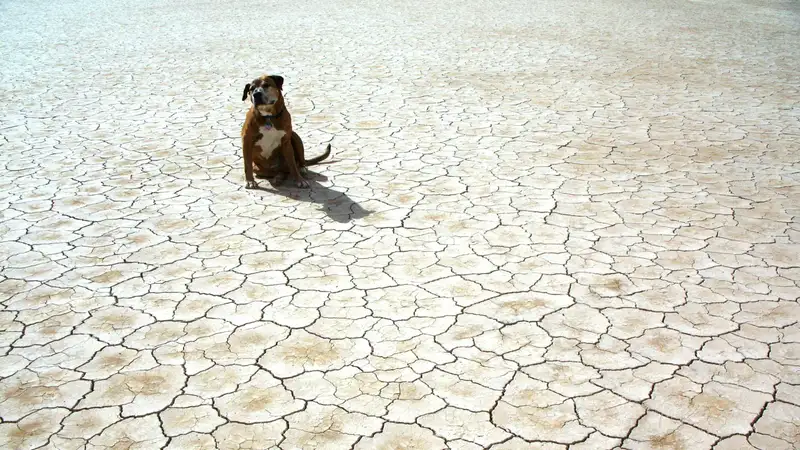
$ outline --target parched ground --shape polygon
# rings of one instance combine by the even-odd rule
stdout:
[[[0,445],[3,449],[548,449],[800,449],[800,3],[795,1],[303,0],[299,2],[5,0],[0,5]],[[244,83],[265,72],[285,75],[287,100],[311,157],[332,141],[335,161],[316,168],[311,189],[244,190],[239,134],[247,105],[239,100]]]

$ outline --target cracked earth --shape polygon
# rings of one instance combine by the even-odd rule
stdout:
[[[0,3],[0,447],[12,449],[548,449],[800,449],[800,75],[800,7],[788,1],[586,2],[493,0],[376,2],[303,0],[299,3],[32,1]],[[264,72],[286,76],[286,99],[310,157],[332,141],[335,162],[315,167],[311,189],[244,190],[239,132],[248,105],[239,101],[244,84]]]

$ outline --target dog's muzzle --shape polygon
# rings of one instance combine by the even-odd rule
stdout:
[[[272,105],[276,103],[277,99],[270,96],[268,94],[263,88],[259,87],[254,90],[252,95],[253,97],[253,104],[257,106],[262,105]]]

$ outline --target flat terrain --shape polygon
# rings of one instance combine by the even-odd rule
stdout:
[[[800,5],[797,1],[303,0],[296,2],[194,1],[7,0],[0,3],[0,448],[9,449],[495,449],[598,450],[602,449],[779,450],[800,448]],[[239,132],[248,105],[240,101],[243,85],[262,73],[283,74],[295,125],[312,157],[333,144],[334,162],[315,167],[311,189],[244,190]]]

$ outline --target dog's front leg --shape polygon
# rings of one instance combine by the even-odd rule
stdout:
[[[308,188],[309,184],[300,173],[298,164],[295,157],[295,154],[290,137],[291,133],[284,138],[281,143],[281,149],[283,157],[290,173],[295,181],[295,186],[299,188]]]
[[[255,144],[249,136],[244,136],[242,140],[243,148],[243,154],[244,168],[246,183],[246,189],[254,189],[258,188],[258,183],[254,180],[253,171],[253,153]]]

